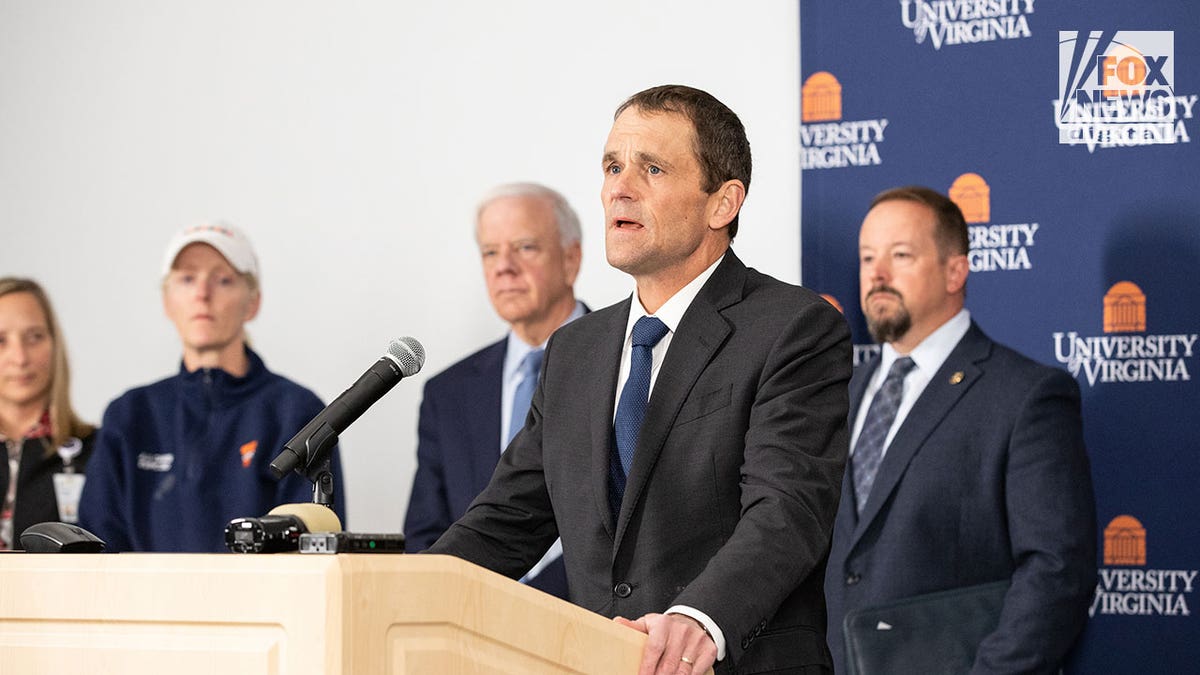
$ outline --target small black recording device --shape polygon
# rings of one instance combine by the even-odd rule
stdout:
[[[403,553],[405,548],[405,535],[399,533],[381,534],[352,533],[347,532],[330,532],[326,533],[306,533],[299,536],[299,549],[301,553]]]
[[[261,517],[249,517],[233,519],[225,528],[225,542],[230,551],[237,553],[269,553],[298,550],[298,541],[302,533],[306,531],[304,524],[295,516],[285,515],[268,515]]]

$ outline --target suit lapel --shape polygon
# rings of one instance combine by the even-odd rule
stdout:
[[[478,393],[476,402],[479,411],[489,411],[478,416],[480,423],[469,426],[471,472],[475,495],[488,485],[499,460],[501,427],[500,414],[502,407],[503,366],[508,340],[502,339],[481,354],[472,372],[468,390]]]
[[[627,481],[626,491],[618,520],[614,552],[619,549],[626,526],[644,491],[677,416],[699,376],[708,366],[732,330],[728,322],[719,312],[741,300],[746,272],[746,268],[730,249],[725,258],[702,288],[684,314],[673,336],[665,359],[655,381]],[[615,385],[609,396],[614,396]]]
[[[855,421],[867,387],[871,377],[880,364],[881,358],[877,356],[861,366],[859,372],[856,373],[849,386],[849,423],[852,428]]]
[[[576,357],[585,361],[594,361],[611,364],[611,367],[602,367],[595,370],[598,375],[587,386],[585,393],[589,415],[588,421],[591,444],[590,457],[590,474],[594,504],[609,535],[614,537],[614,530],[608,497],[609,459],[614,443],[613,420],[618,374],[631,301],[631,297],[616,307],[616,311],[609,312],[605,325],[590,333]]]
[[[904,474],[914,457],[930,434],[946,417],[964,394],[970,389],[983,373],[977,363],[987,358],[991,349],[991,343],[973,321],[971,327],[930,381],[910,411],[888,447],[878,470],[870,496],[855,530],[852,546],[876,517]],[[962,379],[950,376],[962,372]]]

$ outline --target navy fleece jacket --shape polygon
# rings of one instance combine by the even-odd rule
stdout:
[[[268,466],[287,441],[324,407],[314,393],[268,370],[259,356],[247,348],[249,369],[245,377],[235,377],[220,369],[181,370],[177,375],[127,392],[107,406],[89,465],[80,508],[80,525],[107,542],[106,551],[225,552],[224,527],[234,518],[264,515],[280,503],[312,502],[312,485],[295,472],[276,482]],[[339,455],[335,447],[331,466],[335,480],[335,510],[345,525],[345,501]]]

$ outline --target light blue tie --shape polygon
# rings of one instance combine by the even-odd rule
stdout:
[[[511,442],[513,438],[524,426],[534,391],[536,387],[544,353],[544,349],[533,349],[522,360],[518,370],[521,375],[521,379],[515,391],[508,430],[508,442]]]
[[[903,382],[905,377],[916,365],[910,357],[901,357],[893,363],[884,382],[873,398],[852,455],[853,477],[857,511],[861,514],[869,496],[881,460],[885,441],[896,417],[903,392]]]
[[[631,365],[629,376],[621,393],[614,421],[617,456],[610,459],[610,505],[615,515],[619,510],[619,506],[624,493],[626,481],[648,405],[653,358],[652,353],[653,347],[670,331],[662,321],[654,317],[644,316],[637,321],[632,331]]]

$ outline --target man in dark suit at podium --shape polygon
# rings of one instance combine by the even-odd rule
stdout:
[[[851,610],[924,594],[1006,580],[1009,584],[994,628],[978,645],[971,673],[1054,673],[1084,624],[1096,576],[1095,517],[1089,465],[1083,443],[1078,385],[1065,371],[1038,364],[988,338],[964,308],[968,263],[968,230],[960,209],[950,199],[928,188],[908,187],[886,191],[876,197],[862,224],[859,241],[862,309],[873,337],[882,344],[881,354],[857,369],[850,386],[851,457],[847,467],[826,576],[830,644],[839,673],[846,668],[842,621]]]
[[[429,551],[451,554],[516,578],[555,537],[561,536],[572,602],[648,634],[641,672],[701,673],[715,663],[718,673],[829,672],[830,658],[824,639],[823,568],[847,449],[846,416],[851,353],[848,329],[841,315],[818,295],[747,268],[730,249],[750,179],[751,157],[746,133],[735,113],[705,91],[665,85],[636,94],[619,107],[601,159],[607,260],[636,281],[631,297],[565,325],[551,338],[525,427],[516,435],[484,493]]]
[[[524,424],[546,342],[554,329],[586,313],[587,307],[574,298],[573,285],[581,264],[581,229],[577,215],[562,194],[536,183],[514,183],[495,188],[482,200],[477,211],[476,232],[489,299],[497,313],[512,329],[506,337],[467,357],[430,379],[425,386],[419,421],[418,464],[405,521],[406,548],[410,551],[425,550],[463,513],[488,482],[508,442]],[[556,542],[523,579],[529,585],[565,599],[567,587],[560,542]]]

